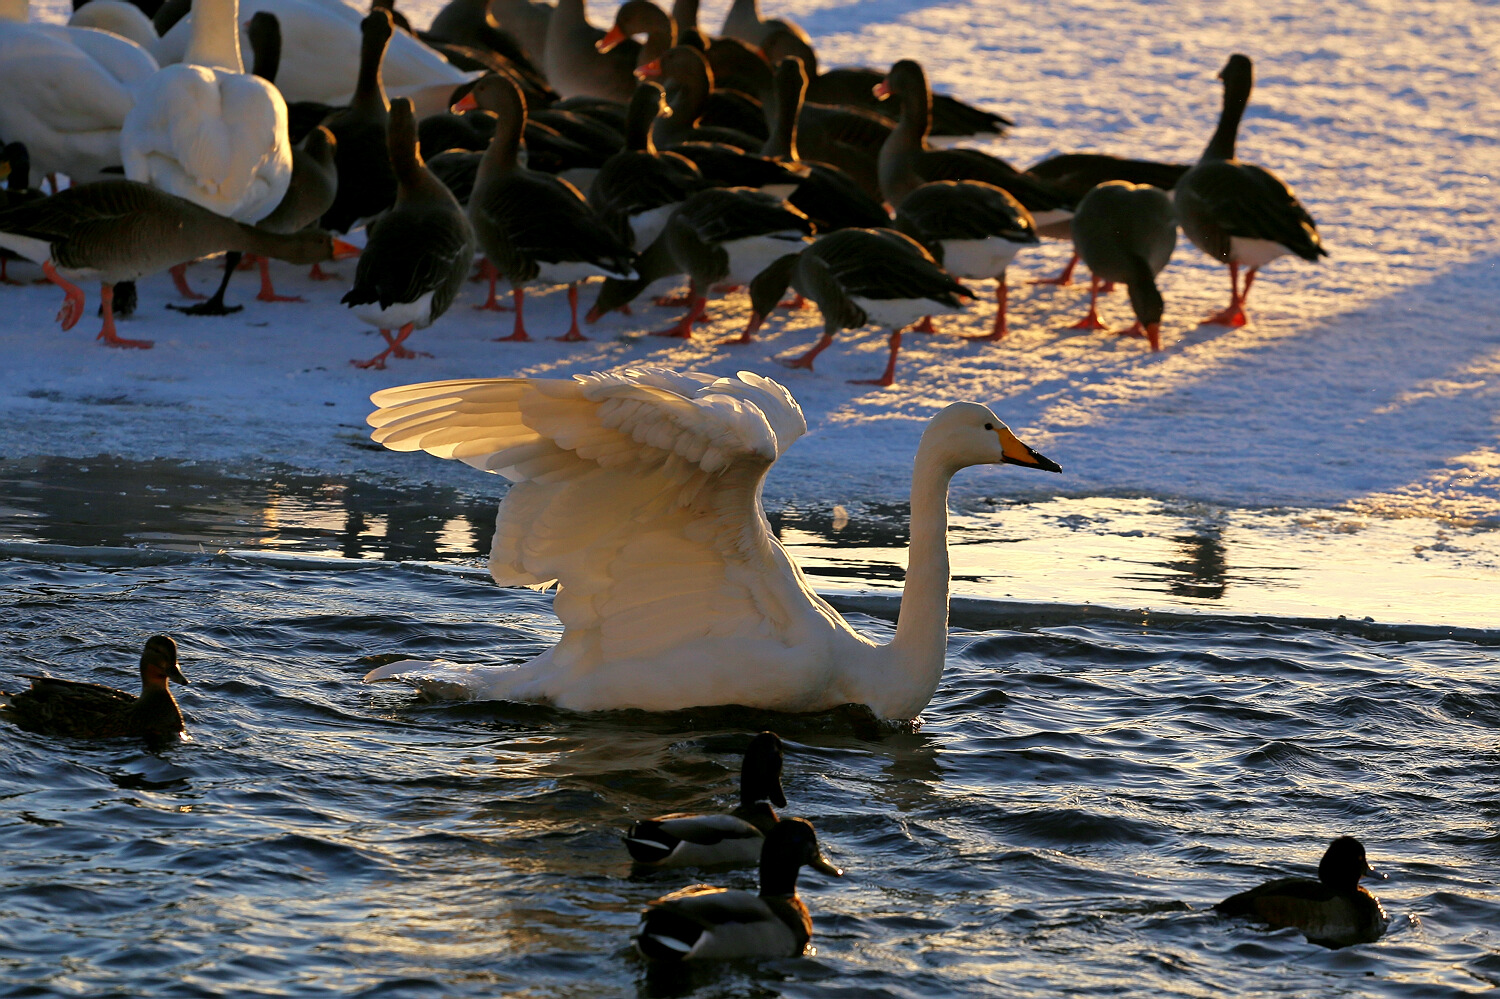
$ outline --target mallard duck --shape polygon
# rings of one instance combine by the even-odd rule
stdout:
[[[632,940],[641,954],[651,960],[666,961],[783,957],[803,954],[813,931],[807,907],[795,893],[799,870],[804,864],[837,878],[844,873],[822,856],[812,824],[800,819],[781,819],[766,837],[761,856],[759,894],[704,885],[691,886],[655,900],[647,907]]]
[[[774,732],[761,732],[753,738],[744,758],[741,776],[741,804],[731,812],[702,814],[676,813],[636,822],[623,840],[635,863],[656,867],[693,866],[752,863],[759,860],[766,835],[776,826],[778,819],[773,807],[787,807],[781,783],[783,760],[781,741]]]
[[[177,735],[184,730],[182,715],[168,685],[169,680],[185,684],[189,682],[178,665],[176,642],[167,635],[155,635],[146,641],[140,662],[141,694],[137,696],[103,685],[26,674],[31,688],[13,695],[0,693],[0,715],[26,730],[43,734],[83,738],[134,737],[163,738]]]
[[[1234,895],[1213,908],[1222,915],[1248,917],[1277,929],[1293,927],[1304,933],[1310,942],[1333,948],[1374,941],[1383,934],[1389,919],[1376,898],[1359,884],[1361,877],[1386,877],[1370,868],[1363,843],[1350,835],[1334,840],[1320,861],[1317,880],[1302,878],[1279,879]]]

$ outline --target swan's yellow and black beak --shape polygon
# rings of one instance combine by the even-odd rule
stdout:
[[[1060,465],[1040,454],[1022,442],[1006,427],[1002,425],[996,431],[1002,444],[1003,462],[1048,471],[1061,473],[1062,469]]]

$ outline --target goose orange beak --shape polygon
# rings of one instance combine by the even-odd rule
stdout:
[[[1006,427],[1002,425],[996,430],[1002,446],[1003,463],[1060,473],[1062,469],[1060,465],[1043,456],[1021,441]]]
[[[605,54],[626,39],[626,35],[619,26],[615,25],[607,32],[605,36],[597,41],[595,47],[598,52]]]
[[[456,103],[452,105],[451,111],[460,113],[472,110],[477,110],[479,107],[478,102],[471,91]]]
[[[361,255],[362,251],[358,246],[334,237],[333,244],[333,259],[336,260],[355,258]]]

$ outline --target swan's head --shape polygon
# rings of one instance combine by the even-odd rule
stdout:
[[[921,439],[919,454],[926,454],[948,468],[955,470],[973,465],[1005,463],[1060,473],[1061,466],[1040,454],[1019,440],[1006,425],[987,407],[972,403],[954,403],[940,412],[931,420]]]

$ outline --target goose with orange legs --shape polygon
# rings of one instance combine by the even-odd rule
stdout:
[[[814,360],[830,345],[838,331],[873,324],[889,330],[889,358],[880,378],[853,382],[886,387],[892,384],[904,329],[926,315],[964,311],[963,298],[972,298],[972,292],[947,274],[918,242],[903,234],[887,229],[845,229],[823,236],[799,254],[779,259],[751,282],[752,330],[773,309],[789,285],[817,305],[824,322],[823,334],[814,346],[796,358],[778,359],[785,367],[812,369]]]
[[[1089,315],[1071,328],[1086,330],[1107,329],[1097,314],[1097,296],[1102,282],[1124,282],[1137,320],[1132,326],[1116,331],[1119,335],[1146,338],[1153,352],[1160,350],[1160,323],[1165,306],[1155,279],[1169,261],[1176,244],[1177,231],[1171,198],[1159,188],[1111,180],[1092,189],[1080,202],[1072,222],[1073,242],[1078,253],[1092,273]]]
[[[1177,182],[1174,202],[1179,223],[1193,245],[1228,266],[1231,279],[1231,300],[1226,308],[1204,319],[1205,323],[1239,328],[1249,322],[1243,306],[1260,268],[1283,255],[1293,254],[1313,263],[1327,254],[1313,219],[1284,182],[1268,170],[1236,159],[1237,130],[1253,89],[1253,66],[1248,56],[1232,54],[1218,77],[1224,81],[1224,101],[1218,125],[1199,162]],[[1241,286],[1239,269],[1247,269]]]
[[[397,179],[396,203],[370,227],[368,242],[357,266],[354,287],[340,299],[361,319],[377,328],[388,346],[369,360],[350,362],[361,368],[384,368],[387,357],[409,358],[418,356],[403,345],[413,330],[428,327],[448,309],[472,266],[476,242],[472,227],[453,195],[424,165],[417,147],[417,130],[412,103],[404,97],[392,102],[388,124],[389,163]]]
[[[240,223],[149,185],[127,180],[111,180],[69,187],[55,195],[0,212],[0,246],[41,264],[47,277],[65,291],[66,300],[57,317],[67,331],[83,316],[84,292],[69,279],[100,280],[104,323],[97,339],[113,347],[150,348],[152,342],[119,338],[114,324],[114,285],[161,271],[178,264],[229,251],[251,252],[304,265],[332,258],[332,237],[316,229],[288,235],[271,233]]]
[[[629,278],[634,276],[634,251],[595,212],[576,188],[560,178],[528,169],[520,161],[527,111],[520,91],[509,78],[497,75],[483,78],[474,89],[487,92],[483,99],[498,112],[495,134],[480,163],[467,210],[480,246],[492,265],[512,285],[515,310],[513,333],[501,341],[530,341],[523,317],[525,286],[535,283],[567,284],[572,323],[560,341],[586,340],[579,328],[577,311],[578,283],[589,276]]]

